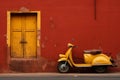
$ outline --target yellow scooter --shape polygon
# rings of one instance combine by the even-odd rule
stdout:
[[[107,71],[107,67],[110,66],[114,66],[114,60],[110,57],[106,56],[108,55],[103,54],[101,50],[85,50],[84,53],[84,63],[82,64],[78,64],[74,63],[73,59],[72,58],[72,50],[74,46],[73,44],[69,43],[68,44],[68,49],[65,54],[59,54],[58,64],[57,68],[60,73],[66,73],[70,71],[70,68],[78,67],[76,68],[85,67],[89,67],[93,68],[94,71],[100,73],[106,72]]]

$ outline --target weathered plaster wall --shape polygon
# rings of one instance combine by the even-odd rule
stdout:
[[[74,51],[74,57],[77,58],[82,58],[82,51],[85,49],[94,49],[99,48],[103,49],[104,52],[111,52],[113,57],[117,59],[116,56],[120,51],[120,33],[119,35],[120,26],[119,22],[120,16],[120,0],[96,0],[96,18],[95,20],[95,15],[94,0],[74,0],[76,1],[70,0],[0,0],[0,53],[0,68],[1,72],[6,71],[7,68],[8,70],[8,65],[12,66],[6,62],[8,62],[7,55],[8,57],[7,50],[6,38],[7,22],[7,11],[20,11],[18,10],[22,7],[26,7],[31,11],[41,11],[41,24],[42,22],[41,29],[41,38],[40,42],[41,48],[41,60],[35,62],[37,67],[40,65],[41,67],[40,66],[41,71],[56,71],[56,66],[59,53],[64,53],[67,48],[67,43],[70,42],[78,46]],[[17,64],[20,62],[22,65],[26,64],[26,66],[30,63],[32,66],[34,63],[34,61],[28,61],[21,62],[23,61],[19,61],[16,63],[15,60],[12,64]],[[9,69],[15,70],[17,68],[13,66],[14,67]],[[21,71],[25,72],[26,68],[24,68]],[[39,71],[38,68],[36,68],[36,71]],[[14,65],[20,67],[20,63],[19,65]],[[44,70],[42,67],[43,64],[44,68]],[[38,63],[39,63],[41,64],[37,64]]]

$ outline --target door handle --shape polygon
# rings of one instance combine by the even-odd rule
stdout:
[[[26,44],[28,42],[26,41],[20,41],[21,44]]]

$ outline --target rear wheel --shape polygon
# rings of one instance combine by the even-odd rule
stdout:
[[[60,73],[65,73],[69,72],[70,68],[69,64],[65,62],[60,62],[59,61],[58,66],[57,68]]]
[[[107,71],[107,66],[94,66],[93,68],[95,72],[99,73],[103,73]]]

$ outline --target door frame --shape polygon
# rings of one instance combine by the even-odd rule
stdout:
[[[19,11],[7,11],[7,37],[6,35],[7,40],[6,38],[7,43],[7,47],[8,49],[7,50],[8,62],[10,62],[10,60],[22,60],[20,59],[24,60],[24,58],[11,58],[10,55],[11,54],[10,51],[11,53],[10,48],[11,47],[10,40],[11,37],[10,32],[11,28],[10,27],[11,23],[10,25],[11,21],[11,15],[12,13],[17,14],[27,13],[28,14],[34,13],[37,14],[37,54],[36,52],[37,58],[33,58],[36,59],[39,59],[40,57],[40,51],[41,53],[40,48],[40,36],[41,22],[41,15],[40,11],[29,11],[25,12]],[[27,58],[31,60],[32,58]],[[25,59],[26,61],[26,58]]]

